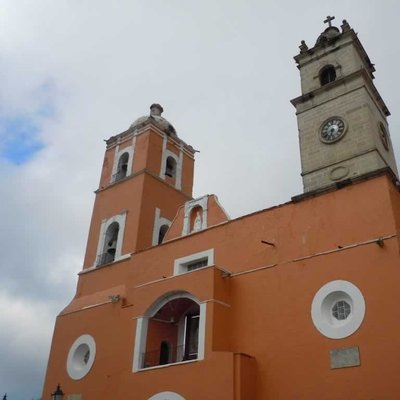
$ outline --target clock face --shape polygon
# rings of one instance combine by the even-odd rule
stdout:
[[[328,143],[332,143],[337,141],[341,139],[346,131],[346,127],[345,123],[341,118],[337,117],[333,117],[326,121],[322,126],[320,130],[320,137],[323,142]]]
[[[381,122],[379,125],[379,133],[381,140],[382,143],[384,147],[388,152],[389,149],[389,141],[388,134],[383,124]]]

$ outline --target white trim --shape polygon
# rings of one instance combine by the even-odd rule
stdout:
[[[187,272],[187,265],[194,262],[203,260],[207,258],[207,266],[203,267],[205,268],[209,266],[214,265],[214,248],[212,248],[207,250],[189,255],[178,259],[175,259],[174,264],[174,270],[173,274],[176,275],[181,274]]]
[[[94,339],[91,335],[85,334],[77,338],[72,345],[69,351],[67,359],[67,372],[71,379],[76,380],[81,379],[88,374],[93,365],[95,359],[96,351],[96,344]],[[89,351],[89,355],[88,360],[84,363],[84,359],[86,351]]]
[[[314,297],[311,308],[311,314],[312,320],[317,330],[323,335],[332,339],[339,339],[347,337],[354,333],[362,324],[365,314],[365,303],[364,298],[361,292],[355,285],[350,282],[341,280],[336,280],[328,283],[320,288]],[[340,321],[333,317],[332,312],[332,308],[336,302],[344,299],[350,305],[351,309],[350,315],[345,319]]]
[[[155,395],[148,399],[149,400],[185,400],[185,398],[176,393],[167,391],[168,392],[162,392]]]
[[[198,360],[203,360],[205,355],[205,337],[206,317],[207,303],[201,303],[200,306],[199,326],[198,341]],[[201,343],[202,345],[199,344]]]
[[[133,157],[134,153],[133,149],[133,145],[128,146],[124,147],[120,150],[120,148],[118,144],[115,148],[114,157],[113,167],[110,179],[110,183],[116,182],[115,181],[114,177],[117,172],[118,165],[120,158],[124,153],[128,153],[128,163],[127,168],[126,177],[130,176],[132,173]]]
[[[155,208],[155,213],[153,229],[152,241],[152,245],[154,246],[158,245],[158,242],[159,234],[161,226],[166,225],[170,227],[171,225],[171,221],[163,217],[159,217],[161,212],[159,208]]]
[[[113,166],[112,171],[110,177],[110,183],[113,183],[113,178],[116,172],[119,158],[118,156],[119,150],[119,144],[117,144],[114,150],[114,155]]]
[[[162,155],[160,173],[159,175],[161,179],[165,180],[165,174],[167,161],[168,157],[172,157],[176,162],[175,179],[175,187],[177,190],[181,190],[182,184],[182,176],[183,154],[183,145],[184,144],[180,143],[179,150],[179,155],[178,155],[171,151],[167,149],[168,138],[165,133],[163,139],[162,151]]]
[[[183,189],[182,188],[182,180],[183,160],[183,144],[181,143],[179,154],[179,158],[176,167],[176,173],[175,188],[179,190]]]
[[[159,175],[161,179],[165,179],[165,170],[167,155],[166,157],[166,152],[167,144],[168,140],[166,134],[163,134],[163,135],[162,156],[160,170],[160,175]]]
[[[141,317],[137,319],[136,326],[135,345],[134,349],[133,364],[133,372],[137,372],[137,371],[141,370],[141,362],[140,358],[142,353],[144,353],[146,346],[147,335],[148,325],[148,317]]]
[[[97,266],[97,262],[98,258],[103,252],[104,242],[106,233],[108,228],[112,223],[116,222],[119,224],[119,228],[117,242],[116,251],[115,255],[114,262],[125,258],[129,258],[130,254],[122,255],[122,247],[123,243],[125,226],[126,222],[126,217],[127,211],[116,215],[108,219],[104,219],[101,224],[97,249],[96,256],[93,267]]]
[[[184,206],[184,220],[182,232],[182,237],[191,233],[191,228],[190,224],[191,220],[191,213],[194,207],[201,207],[203,211],[202,216],[202,223],[201,230],[206,229],[208,226],[207,222],[208,214],[208,201],[209,195],[206,195],[199,198],[191,200],[186,202]]]

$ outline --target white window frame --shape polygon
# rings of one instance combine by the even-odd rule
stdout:
[[[161,226],[166,225],[170,227],[171,225],[171,221],[163,217],[160,217],[161,210],[158,208],[155,209],[155,214],[153,230],[152,241],[152,245],[155,246],[159,244],[158,242],[159,234]]]
[[[212,248],[207,250],[189,255],[178,259],[175,259],[174,264],[174,270],[173,275],[178,275],[183,273],[192,272],[187,270],[188,265],[193,263],[202,261],[207,258],[207,265],[198,269],[209,267],[208,266],[214,265],[214,249]]]
[[[122,213],[114,216],[108,219],[103,220],[101,224],[98,243],[96,255],[94,262],[94,266],[98,265],[97,261],[98,261],[99,256],[103,253],[105,237],[107,232],[108,227],[113,223],[116,222],[118,223],[119,227],[117,242],[115,255],[113,263],[114,262],[127,257],[122,255],[122,249],[126,219],[126,212]]]
[[[115,149],[113,167],[110,179],[110,183],[112,183],[116,182],[115,179],[115,175],[117,172],[117,170],[120,158],[124,153],[128,153],[129,156],[128,161],[127,169],[126,173],[126,177],[130,176],[132,173],[133,156],[134,152],[133,150],[133,146],[131,145],[132,146],[123,147],[120,151],[118,145]]]
[[[88,374],[92,367],[95,359],[96,353],[96,344],[94,339],[91,335],[85,334],[77,338],[74,342],[70,348],[67,358],[66,369],[67,367],[67,372],[71,379],[75,380],[79,380]],[[82,357],[78,354],[80,346],[86,346],[89,351],[89,357],[86,363],[83,363],[81,359]]]

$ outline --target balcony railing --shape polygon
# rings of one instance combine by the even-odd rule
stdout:
[[[105,253],[103,253],[98,256],[96,265],[99,266],[107,264],[113,262],[115,259],[115,255],[107,252]]]
[[[158,350],[146,352],[141,354],[141,364],[142,368],[148,368],[162,365],[178,363],[180,362],[197,359],[198,355],[194,354],[184,355],[185,350],[183,345],[179,345],[181,346],[170,347],[164,350]]]

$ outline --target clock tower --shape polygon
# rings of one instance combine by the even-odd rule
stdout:
[[[334,17],[327,17],[328,26],[319,36],[313,48],[309,48],[303,40],[300,46],[300,53],[294,57],[301,75],[301,95],[291,101],[295,107],[298,123],[303,185],[305,193],[333,186],[339,186],[355,178],[367,175],[385,169],[391,171],[397,178],[397,170],[387,122],[389,111],[373,83],[375,69],[356,34],[344,19],[340,30],[331,24]]]

